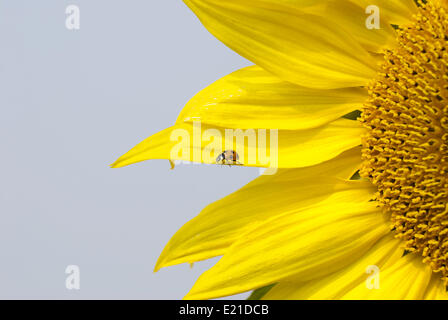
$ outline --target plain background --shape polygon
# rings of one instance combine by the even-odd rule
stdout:
[[[206,205],[236,190],[257,176],[258,169],[194,165],[177,167],[171,172],[168,161],[150,161],[119,169],[111,169],[107,166],[134,145],[148,136],[173,124],[180,110],[193,95],[220,77],[250,64],[211,36],[181,0],[158,1],[138,0],[39,0],[0,0],[0,149],[0,298],[79,299],[180,299],[185,295],[202,272],[216,263],[216,259],[195,264],[170,267],[156,273],[152,271],[159,254],[172,235]],[[67,290],[65,286],[65,267],[74,264],[81,269],[81,290]],[[65,26],[65,9],[68,4],[78,5],[81,13],[80,30],[70,31]],[[235,298],[246,298],[246,293]]]

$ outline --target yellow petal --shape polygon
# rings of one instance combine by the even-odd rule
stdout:
[[[393,24],[405,24],[409,22],[411,17],[417,11],[417,7],[414,0],[350,0],[354,3],[364,8],[366,8],[371,5],[377,6],[380,10],[380,15],[381,19]]]
[[[262,298],[268,300],[302,300],[306,299],[315,300],[328,300],[339,299],[352,289],[361,284],[369,282],[373,270],[372,266],[377,266],[380,270],[387,263],[394,263],[402,258],[403,250],[400,246],[400,241],[394,238],[393,232],[391,232],[379,241],[361,257],[356,261],[341,270],[322,278],[306,282],[300,282],[301,278],[295,281],[281,282],[276,285]],[[365,272],[369,267],[369,273]]]
[[[146,139],[118,159],[112,166],[116,168],[151,159],[159,159],[180,160],[207,163],[216,163],[216,157],[225,150],[234,150],[238,153],[240,158],[239,163],[248,166],[283,168],[305,167],[320,163],[333,158],[345,151],[360,144],[360,136],[364,130],[358,121],[339,119],[326,125],[316,128],[298,131],[286,130],[279,130],[278,133],[266,130],[266,139],[261,135],[262,131],[249,129],[239,132],[249,135],[252,139],[239,139],[230,147],[226,146],[225,129],[221,127],[214,127],[197,123],[181,123],[160,132]],[[260,145],[264,140],[267,153]],[[275,147],[277,141],[276,136],[278,136],[278,148]]]
[[[384,235],[390,232],[384,217],[371,201],[367,203],[366,199],[370,192],[359,190],[353,190],[346,192],[338,192],[314,206],[272,218],[247,231],[226,251],[222,259],[213,267],[202,275],[185,298],[190,299],[207,299],[230,295],[269,285],[293,277],[307,281],[319,278],[336,271],[356,260]]]
[[[353,37],[367,50],[375,52],[379,52],[386,47],[390,47],[395,43],[396,35],[394,30],[390,24],[386,15],[383,16],[380,8],[379,23],[380,29],[371,29],[367,28],[366,23],[371,11],[369,10],[369,14],[366,14],[366,9],[368,5],[362,5],[358,2],[354,2],[347,0],[333,0],[329,1],[320,1],[318,5],[306,7],[305,12],[313,13],[331,21],[340,28],[342,28]],[[369,3],[371,6],[373,3]]]
[[[374,62],[368,52],[348,33],[327,19],[301,11],[299,1],[295,8],[292,4],[271,0],[253,0],[249,1],[233,0],[184,0],[199,18],[206,28],[221,41],[235,51],[265,69],[285,80],[306,87],[326,89],[361,86],[365,85],[376,75]]]
[[[252,66],[237,71],[217,81],[199,93],[188,103],[179,116],[177,122],[187,122],[196,121],[226,128],[253,128],[294,129],[306,129],[318,127],[360,108],[366,99],[367,91],[362,88],[350,88],[330,90],[313,89],[302,87],[286,82],[257,66]]]
[[[361,283],[341,298],[344,299],[352,299],[363,300],[367,299],[382,300],[409,300],[422,299],[424,295],[431,278],[432,272],[429,266],[425,265],[421,262],[422,258],[420,254],[408,254],[395,262],[381,268],[379,273],[380,279],[378,289],[369,289],[365,283]]]
[[[316,166],[298,169],[282,169],[275,175],[261,176],[234,193],[208,206],[196,217],[184,225],[171,239],[160,256],[155,268],[156,272],[160,268],[181,263],[189,263],[210,258],[224,254],[228,247],[234,243],[246,229],[250,228],[252,224],[256,224],[274,216],[319,202],[336,192],[345,192],[361,188],[367,190],[367,195],[375,193],[372,185],[357,181],[343,181],[337,178],[349,178],[358,167],[360,163],[360,152],[359,147],[344,153],[336,158]]]
[[[448,300],[448,295],[446,286],[441,279],[440,275],[436,274],[432,274],[431,280],[428,286],[423,299],[428,300]]]

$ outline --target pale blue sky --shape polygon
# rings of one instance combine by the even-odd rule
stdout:
[[[249,64],[210,35],[181,1],[113,0],[39,0],[0,0],[0,109],[0,147],[2,151],[0,162],[0,298],[69,298],[179,299],[187,292],[199,275],[217,260],[198,263],[192,269],[187,265],[171,267],[154,274],[152,270],[157,258],[164,246],[177,229],[194,216],[207,204],[237,189],[258,175],[256,168],[233,168],[214,166],[180,166],[171,172],[167,161],[152,161],[120,169],[110,169],[108,165],[140,140],[172,124],[185,103],[198,91],[224,75]],[[65,288],[65,267],[72,264],[79,265],[81,272],[81,290],[71,292]],[[81,13],[80,31],[70,31],[65,28],[65,7],[70,4],[78,5]]]

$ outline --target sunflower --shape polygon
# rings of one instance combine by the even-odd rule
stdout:
[[[184,0],[206,28],[222,42],[255,64],[222,78],[196,95],[185,107],[174,125],[146,139],[116,161],[112,166],[119,167],[150,159],[189,160],[205,149],[210,139],[201,136],[199,145],[187,145],[188,152],[171,152],[178,142],[171,136],[177,128],[193,134],[195,120],[200,120],[202,128],[219,133],[227,129],[278,129],[278,172],[273,175],[263,175],[232,194],[208,206],[174,235],[161,254],[154,270],[181,263],[190,263],[222,255],[218,263],[200,277],[185,299],[210,299],[254,290],[254,297],[268,299],[446,299],[448,278],[448,6],[446,0],[261,0]],[[376,11],[380,29],[366,23],[370,14]],[[240,159],[242,165],[263,166]],[[200,162],[214,163],[212,156]]]

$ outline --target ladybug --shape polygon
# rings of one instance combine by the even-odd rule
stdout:
[[[216,159],[216,163],[219,164],[226,164],[230,165],[241,164],[238,162],[239,158],[238,153],[232,150],[226,150],[220,154]]]

